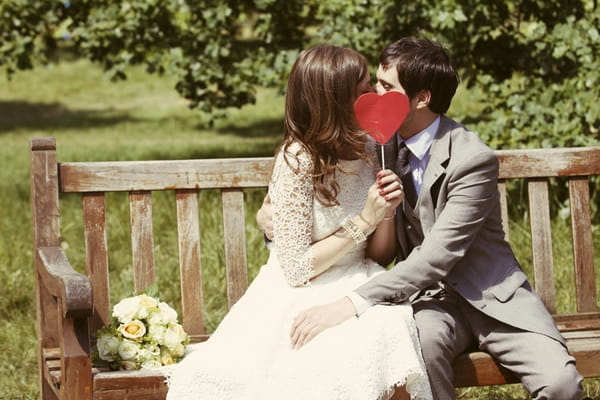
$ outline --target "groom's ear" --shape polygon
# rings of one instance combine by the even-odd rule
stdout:
[[[431,99],[431,92],[428,90],[420,90],[415,97],[416,101],[416,108],[419,109],[429,107],[429,106]]]

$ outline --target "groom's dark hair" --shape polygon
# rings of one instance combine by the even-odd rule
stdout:
[[[408,37],[399,40],[386,47],[379,57],[379,64],[385,69],[395,66],[399,81],[409,98],[413,98],[420,90],[428,90],[431,94],[431,100],[429,104],[429,110],[439,114],[444,114],[448,109],[455,93],[459,82],[459,77],[450,57],[442,45],[436,42],[426,39],[419,39]]]

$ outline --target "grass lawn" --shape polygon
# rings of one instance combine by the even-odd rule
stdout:
[[[272,90],[259,90],[257,104],[229,112],[227,117],[210,128],[203,127],[201,115],[190,110],[173,88],[174,82],[168,78],[149,76],[139,69],[132,70],[128,80],[117,84],[106,81],[98,67],[83,61],[73,61],[17,74],[12,81],[0,78],[0,186],[0,281],[4,290],[0,300],[0,399],[35,399],[38,395],[35,329],[35,314],[28,170],[28,140],[34,136],[53,136],[57,139],[59,161],[162,159],[271,155],[280,138],[282,125],[283,99]],[[206,302],[209,312],[205,319],[210,329],[214,328],[225,312],[221,258],[216,250],[206,254],[203,264],[208,281]],[[155,246],[159,285],[167,301],[178,302],[177,295],[170,288],[170,277],[177,258],[172,235],[158,233]],[[82,269],[82,233],[78,211],[71,211],[62,225],[63,247],[76,268]],[[248,194],[249,240],[257,244],[248,246],[252,278],[266,257],[259,232],[251,221],[264,193],[255,191]],[[497,388],[471,388],[460,390],[460,399],[527,399],[519,384]],[[128,242],[122,221],[127,218],[127,211],[118,195],[108,199],[108,208],[115,211],[109,218],[109,243]],[[556,231],[555,267],[563,282],[569,282],[570,249],[560,246],[569,231],[564,227]],[[123,285],[114,287],[114,300],[126,294],[131,278],[127,271],[128,250],[126,243],[111,267]],[[171,198],[157,196],[155,203],[155,233],[172,230]],[[530,259],[526,222],[516,222],[512,233],[519,258],[527,269]],[[454,106],[459,116],[475,111],[471,92],[459,91]],[[572,306],[573,294],[559,288],[558,299],[562,312]],[[586,381],[587,394],[600,399],[600,384],[595,380]],[[202,232],[203,247],[219,248],[211,231]],[[209,210],[218,209],[216,197],[209,194],[201,203]],[[202,226],[210,226],[216,212],[205,215]],[[600,241],[597,228],[594,240],[598,250]],[[75,197],[66,201],[79,202]]]

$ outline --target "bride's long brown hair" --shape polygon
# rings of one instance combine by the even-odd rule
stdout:
[[[357,90],[359,83],[368,73],[368,63],[364,56],[354,50],[327,44],[319,44],[302,51],[293,67],[288,80],[285,104],[284,137],[280,148],[290,166],[299,164],[289,162],[287,147],[294,142],[300,143],[302,147],[311,157],[313,168],[313,182],[317,199],[325,205],[337,204],[336,197],[340,188],[335,180],[335,172],[339,167],[340,159],[367,159],[365,152],[366,136],[356,121],[353,108],[354,101],[358,95]]]

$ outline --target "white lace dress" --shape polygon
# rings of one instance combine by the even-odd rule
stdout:
[[[422,357],[410,304],[391,306],[374,306],[361,315],[325,331],[299,350],[291,350],[289,335],[292,321],[298,312],[311,306],[337,300],[384,269],[365,257],[365,246],[357,246],[326,272],[307,283],[312,260],[310,244],[338,230],[344,217],[351,217],[362,211],[369,187],[374,181],[374,173],[367,163],[360,160],[343,162],[343,168],[349,172],[337,175],[336,179],[340,186],[338,198],[340,206],[325,207],[315,200],[309,172],[310,162],[304,157],[299,158],[299,171],[295,172],[284,162],[281,153],[276,160],[273,177],[269,190],[273,205],[275,237],[269,258],[240,300],[234,305],[208,341],[191,346],[191,352],[170,372],[168,400],[200,399],[205,400],[375,400],[388,398],[394,385],[406,385],[412,399],[431,399],[432,395]]]

